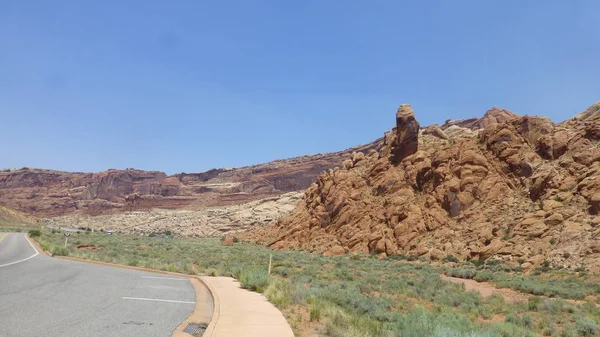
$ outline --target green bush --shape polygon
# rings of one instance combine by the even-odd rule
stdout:
[[[321,307],[318,305],[311,305],[309,313],[310,319],[311,322],[316,321],[320,321],[321,317]]]
[[[472,279],[474,278],[476,274],[476,270],[472,269],[460,268],[452,268],[447,270],[447,275],[451,277],[454,277],[466,279]]]
[[[240,283],[243,288],[262,293],[265,290],[269,283],[269,277],[266,270],[262,268],[256,267],[248,267],[250,268],[245,268],[240,271],[239,278]]]
[[[492,280],[494,278],[492,273],[488,271],[478,271],[475,276],[474,279],[476,281],[480,282],[484,282]]]
[[[446,255],[443,259],[444,262],[450,262],[457,263],[459,262],[458,258],[452,255]]]
[[[469,260],[468,262],[472,264],[476,267],[478,268],[482,267],[485,263],[484,261],[478,260]]]
[[[541,302],[541,298],[537,296],[530,296],[528,299],[528,307],[530,311],[537,311],[538,307]]]
[[[41,235],[41,231],[36,229],[37,230],[29,230],[28,234],[29,234],[30,237],[40,237]]]
[[[577,337],[579,336],[577,330],[575,326],[571,324],[565,324],[561,332],[560,336],[563,337]]]
[[[69,251],[66,247],[60,246],[55,246],[54,248],[53,246],[51,253],[55,256],[67,256],[69,255]]]
[[[522,322],[519,316],[513,312],[510,312],[505,318],[505,322],[507,323],[511,323],[517,325],[521,325]]]
[[[593,320],[587,317],[581,317],[576,320],[576,328],[579,335],[580,336],[595,336],[598,332],[598,327],[597,323]]]
[[[491,306],[490,306],[486,304],[479,307],[479,314],[485,319],[490,319],[493,317],[493,313],[494,314],[492,309]]]

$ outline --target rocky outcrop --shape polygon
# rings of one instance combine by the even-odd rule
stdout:
[[[418,151],[418,138],[420,125],[415,118],[411,107],[407,104],[401,105],[396,114],[396,139],[394,145],[394,161],[399,162],[406,157]]]
[[[596,103],[580,113],[573,117],[572,120],[579,121],[584,121],[590,119],[595,119],[599,117],[600,117],[600,102]]]
[[[448,120],[442,125],[442,129],[446,129],[450,127],[455,126],[472,130],[480,130],[495,124],[502,123],[506,122],[519,116],[508,110],[502,109],[495,107],[487,111],[482,118],[473,118],[469,119],[452,121],[453,120]]]
[[[420,133],[416,143],[414,136],[418,123],[412,121],[408,105],[399,109],[396,128],[386,134],[379,149],[344,162],[343,167],[326,170],[306,191],[305,198],[291,214],[273,225],[246,233],[245,238],[279,249],[305,249],[331,255],[355,252],[390,255],[403,254],[439,259],[451,254],[462,259],[499,259],[515,264],[519,261],[537,265],[547,258],[553,264],[575,267],[581,264],[600,267],[600,233],[599,221],[600,203],[600,152],[596,131],[600,126],[600,119],[591,117],[584,121],[567,121],[558,125],[543,117],[518,116],[505,110],[491,109],[482,119],[465,122],[447,122],[440,128],[446,137],[427,127]]]
[[[155,209],[150,211],[135,211],[93,216],[80,214],[61,216],[41,219],[40,223],[49,227],[86,228],[97,230],[110,230],[122,233],[137,234],[145,234],[145,235],[169,232],[178,236],[198,237],[205,236],[219,236],[266,225],[287,214],[301,201],[303,196],[303,192],[290,192],[281,195],[235,205],[204,208],[196,211]]]

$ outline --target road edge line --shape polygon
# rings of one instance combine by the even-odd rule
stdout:
[[[191,275],[173,272],[164,271],[141,267],[137,267],[99,261],[89,260],[66,256],[53,256],[56,258],[73,261],[121,268],[155,273],[167,275],[184,277],[190,280],[194,288],[196,295],[196,304],[194,310],[172,333],[172,337],[178,337],[191,336],[182,330],[190,323],[201,323],[205,324],[208,322],[193,322],[192,318],[202,316],[204,309],[202,308],[203,300],[200,294],[201,294],[200,287],[203,286],[212,300],[213,305],[211,319],[203,336],[211,337],[219,318],[220,312],[220,303],[215,290],[209,283],[202,278],[206,276]]]
[[[31,246],[34,250],[35,252],[36,253],[26,258],[16,261],[11,262],[6,264],[0,265],[0,268],[9,266],[17,264],[23,262],[27,261],[39,255],[39,252],[33,245],[29,240],[26,233],[24,236],[26,240]]]
[[[28,236],[26,233],[25,235],[27,239],[34,248],[40,255],[52,256],[51,253],[43,249],[40,244],[36,240],[29,237]]]

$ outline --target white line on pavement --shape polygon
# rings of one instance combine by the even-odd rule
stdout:
[[[0,264],[0,268],[12,265],[26,261],[35,257],[38,255],[39,255],[39,253],[28,239],[25,234],[24,236],[25,240],[29,243],[34,250],[35,252],[35,254],[24,259],[1,265]]]
[[[35,247],[31,242],[29,238],[28,239],[27,234],[24,234],[24,236],[27,241],[36,253],[37,256],[39,253]]]
[[[157,279],[172,280],[183,281],[187,281],[187,279],[185,278],[180,278],[162,277],[157,277],[145,276],[141,276],[141,278],[146,279]]]
[[[152,301],[162,302],[177,303],[190,304],[194,304],[197,302],[182,301],[172,300],[156,299],[144,298],[126,297],[122,297],[122,299],[133,300]]]

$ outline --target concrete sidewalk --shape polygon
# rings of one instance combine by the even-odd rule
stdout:
[[[203,336],[210,337],[294,337],[292,330],[281,312],[261,294],[240,288],[239,282],[232,278],[226,277],[200,277],[212,292],[215,308],[211,323]]]

